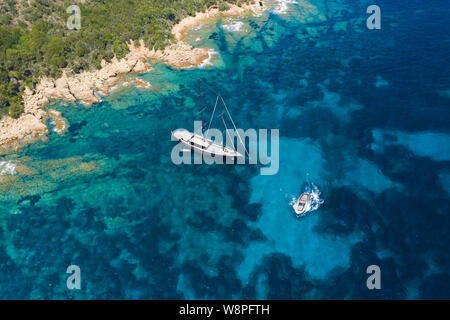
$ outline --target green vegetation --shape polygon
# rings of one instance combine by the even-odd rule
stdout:
[[[213,5],[217,5],[222,10],[226,10],[227,4],[222,0],[77,0],[0,0],[0,115],[7,114],[17,118],[23,111],[22,93],[26,86],[32,88],[42,75],[53,77],[61,76],[62,68],[68,68],[76,72],[100,67],[102,59],[109,61],[116,55],[119,59],[129,52],[126,43],[131,39],[136,40],[143,39],[147,46],[162,49],[173,41],[171,27],[186,16],[195,14],[195,12],[203,11]],[[65,12],[72,3],[78,5],[81,10],[81,30],[69,30],[65,24],[71,13]],[[249,0],[228,0],[229,3],[242,4]]]

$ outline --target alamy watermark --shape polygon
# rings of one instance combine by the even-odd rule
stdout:
[[[369,30],[377,29],[381,29],[381,10],[379,6],[375,5],[371,5],[367,8],[366,13],[371,14],[368,18],[366,22],[366,25]]]
[[[76,5],[72,5],[68,7],[66,11],[68,14],[72,14],[67,20],[66,24],[68,29],[71,30],[75,30],[73,29],[80,30],[81,28],[81,9]]]
[[[71,265],[67,268],[66,273],[71,274],[67,279],[66,284],[67,288],[70,290],[77,289],[81,289],[81,270],[79,266],[75,265]]]
[[[222,131],[214,128],[203,131],[203,137],[208,140],[214,141],[214,144],[226,147],[242,155],[237,157],[225,157],[219,153],[215,152],[209,152],[211,147],[206,147],[203,152],[192,152],[196,150],[189,147],[189,141],[183,141],[172,134],[171,141],[179,141],[179,143],[173,147],[171,154],[171,159],[173,163],[177,165],[184,164],[236,164],[260,164],[265,165],[260,170],[260,175],[274,175],[278,173],[279,167],[279,129],[270,129],[270,145],[269,142],[269,130],[265,129],[248,129],[245,131],[242,129],[226,129],[225,134],[226,138],[224,144],[224,137]],[[202,121],[194,121],[194,132],[201,132],[202,128]],[[248,148],[243,144],[248,140]],[[176,131],[189,131],[182,129],[177,129]]]
[[[366,285],[369,290],[377,289],[381,289],[381,271],[379,266],[377,265],[371,265],[367,267],[366,272],[367,274],[371,274],[368,278],[366,282]]]
[[[371,265],[367,267],[366,272],[369,276],[366,281],[366,285],[369,290],[375,290],[373,289],[381,290],[381,268],[377,265]],[[67,278],[66,285],[69,290],[75,290],[73,289],[81,290],[81,268],[77,265],[71,265],[67,267],[66,273],[71,275]],[[263,174],[265,173],[260,173]]]

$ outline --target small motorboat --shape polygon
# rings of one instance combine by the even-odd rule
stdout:
[[[306,212],[309,211],[310,207],[310,195],[307,193],[302,193],[301,195],[293,206],[294,210],[297,215],[301,215]]]

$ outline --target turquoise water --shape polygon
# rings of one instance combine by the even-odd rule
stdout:
[[[151,73],[137,76],[153,84],[150,89],[120,88],[91,108],[57,101],[48,106],[60,110],[71,124],[64,136],[51,132],[48,143],[39,142],[1,160],[16,165],[16,173],[3,173],[0,188],[0,298],[77,299],[193,299],[284,298],[288,299],[361,298],[392,299],[449,298],[449,236],[450,144],[448,91],[450,87],[448,57],[450,52],[449,5],[443,2],[378,3],[382,10],[382,30],[368,30],[365,25],[367,1],[310,1],[312,10],[291,2],[285,14],[272,10],[259,17],[219,19],[192,31],[187,42],[215,49],[209,66],[178,71],[159,63]],[[280,169],[276,176],[259,175],[260,165],[174,165],[169,156],[174,145],[169,133],[176,128],[192,129],[197,115],[197,78],[222,93],[239,128],[280,129]],[[315,185],[323,202],[316,210],[298,220],[289,203],[303,191],[306,185]],[[382,270],[382,291],[366,289],[366,268],[375,263]],[[67,290],[65,269],[73,263],[81,268],[82,290]],[[215,96],[206,91],[204,100],[214,104]]]

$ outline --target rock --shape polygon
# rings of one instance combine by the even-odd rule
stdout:
[[[93,87],[94,83],[93,79],[87,79],[85,78],[80,81],[80,80],[74,77],[67,78],[68,87],[72,95],[78,100],[82,101],[86,103],[96,103],[100,102],[100,99],[94,95]]]
[[[54,83],[55,85],[55,89],[51,92],[53,92],[53,94],[52,98],[62,99],[67,100],[72,102],[76,101],[76,99],[72,94],[69,89],[68,83],[67,81],[67,77],[65,73],[63,73],[63,76],[55,81]]]
[[[171,29],[177,42],[162,50],[151,50],[145,46],[142,38],[137,46],[132,40],[128,44],[130,51],[125,57],[119,60],[115,57],[109,62],[101,60],[101,70],[87,71],[74,75],[65,71],[59,79],[54,80],[43,76],[34,91],[26,87],[23,96],[24,112],[17,120],[4,115],[0,120],[0,153],[8,152],[13,149],[18,150],[22,146],[42,138],[49,131],[45,123],[49,115],[62,133],[68,127],[68,123],[60,113],[54,110],[49,110],[49,114],[43,110],[43,106],[48,103],[50,99],[61,99],[73,102],[78,100],[86,104],[95,103],[102,101],[94,93],[98,91],[106,95],[120,80],[119,75],[131,72],[140,73],[148,72],[152,66],[145,61],[151,60],[157,62],[163,62],[175,68],[184,68],[198,66],[209,58],[211,50],[207,48],[194,48],[182,40],[187,31],[208,19],[219,15],[234,16],[249,12],[256,14],[264,10],[259,5],[259,0],[252,4],[239,7],[231,4],[229,10],[221,13],[216,7],[212,7],[204,13],[199,13],[194,17],[187,17]],[[139,81],[134,83],[148,88],[149,84]]]
[[[68,129],[68,121],[64,118],[62,116],[61,112],[58,111],[53,109],[48,109],[48,113],[54,124],[54,129],[52,130],[61,135]]]
[[[152,69],[151,65],[140,60],[139,60],[134,67],[132,71],[136,73],[145,73]]]

